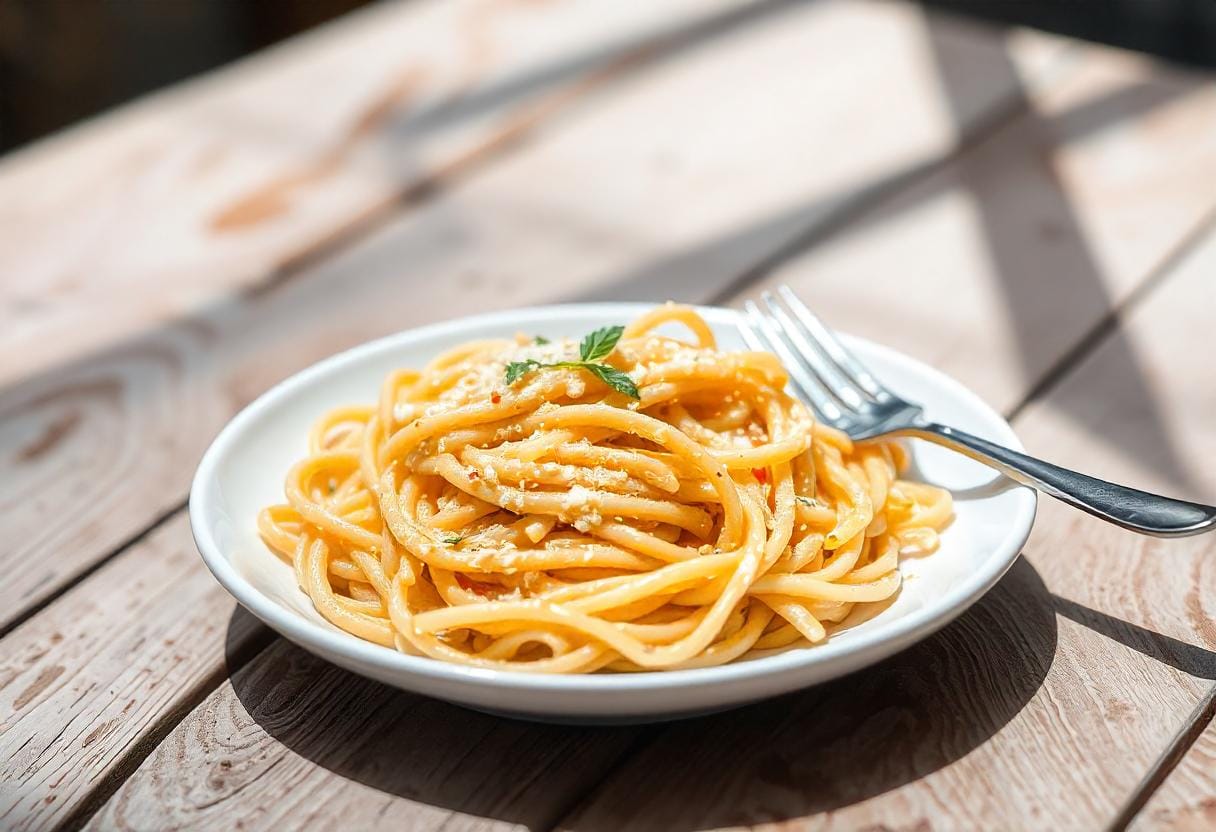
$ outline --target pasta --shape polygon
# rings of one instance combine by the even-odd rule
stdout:
[[[785,392],[786,372],[768,352],[720,352],[706,323],[692,309],[667,303],[623,327],[605,327],[577,342],[526,338],[471,342],[441,355],[420,371],[400,369],[385,379],[376,405],[340,407],[321,418],[309,437],[309,453],[286,476],[286,503],[263,509],[257,521],[264,541],[294,568],[297,582],[320,614],[343,631],[404,652],[484,668],[559,673],[697,668],[826,640],[833,631],[873,614],[900,591],[900,556],[931,552],[953,511],[948,491],[899,478],[908,458],[897,442],[853,443],[846,435],[814,422],[808,410]],[[665,324],[682,324],[692,337],[685,341],[656,331]]]

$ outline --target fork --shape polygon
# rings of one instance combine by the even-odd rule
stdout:
[[[765,291],[761,296],[766,312],[751,300],[745,303],[746,321],[739,329],[751,348],[764,350],[767,342],[789,371],[793,386],[817,413],[821,421],[848,434],[854,440],[863,441],[885,436],[911,436],[953,449],[991,467],[1020,484],[1033,487],[1093,515],[1130,530],[1159,537],[1180,537],[1206,532],[1216,527],[1216,507],[1178,500],[1111,483],[1055,465],[926,418],[922,406],[901,398],[879,382],[865,367],[798,298],[788,286],[780,286],[775,294]]]

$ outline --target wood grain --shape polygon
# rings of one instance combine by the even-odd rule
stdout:
[[[0,827],[11,830],[48,829],[75,815],[113,776],[147,753],[146,737],[159,724],[175,721],[224,678],[226,655],[237,657],[267,641],[269,633],[246,614],[234,616],[235,603],[202,567],[190,541],[187,520],[182,514],[58,600],[56,604],[4,638],[0,661],[0,805]]]
[[[1142,777],[1169,746],[1216,681],[1216,565],[1210,536],[1165,542],[1130,535],[1045,498],[1023,561],[995,590],[949,629],[884,664],[790,700],[786,707],[758,706],[745,718],[722,717],[668,728],[560,826],[564,829],[697,829],[739,826],[792,829],[1105,828],[1134,793]],[[1216,299],[1210,272],[1216,237],[1210,237],[1046,396],[1032,403],[1014,423],[1031,450],[1066,465],[1179,493],[1216,495],[1216,475],[1205,463],[1216,451],[1216,438],[1209,429],[1216,414],[1212,385],[1195,382],[1210,373],[1193,343]],[[1185,448],[1185,466],[1167,476],[1154,457],[1163,442]],[[1134,351],[1149,384],[1129,384],[1127,352]],[[653,773],[680,769],[680,778],[656,778]]]
[[[175,773],[130,780],[87,827],[97,829],[212,829],[232,826],[238,817],[245,828],[361,829],[384,825],[413,829],[482,830],[547,828],[629,748],[632,730],[534,725],[492,717],[401,692],[352,675],[279,641],[189,715],[147,761],[146,770]]]
[[[13,620],[183,501],[194,462],[216,431],[235,411],[273,383],[332,352],[401,328],[481,310],[615,293],[620,297],[706,299],[852,199],[852,189],[911,159],[934,160],[950,153],[961,133],[1001,108],[1016,91],[1006,49],[1028,73],[1043,75],[1063,48],[1056,41],[990,32],[934,18],[930,28],[945,54],[972,78],[956,123],[934,97],[936,70],[924,50],[925,20],[912,8],[884,4],[829,2],[783,8],[780,15],[738,26],[711,49],[690,51],[635,80],[623,80],[592,107],[480,175],[262,294],[234,296],[52,372],[37,374],[0,393],[0,456],[17,474],[0,480],[0,531],[19,544],[0,553],[0,562],[24,565],[0,591],[0,620]],[[824,102],[815,108],[786,105],[805,99],[807,79],[832,78],[815,92]],[[858,107],[878,79],[891,85],[890,100]],[[76,509],[65,523],[57,499],[72,494]],[[760,121],[756,90],[762,88],[770,123]],[[847,43],[873,44],[862,56],[852,56]],[[757,141],[766,147],[762,167],[754,155]],[[45,549],[60,553],[52,559],[29,556]],[[715,91],[715,107],[705,107],[706,89]],[[986,63],[997,63],[1003,73],[985,74]],[[638,127],[663,123],[661,132]]]
[[[1216,826],[1216,723],[1210,722],[1194,744],[1136,817],[1130,827],[1134,830],[1173,829],[1182,832],[1203,832]]]
[[[493,0],[381,3],[223,70],[142,101],[0,162],[0,367],[0,385],[49,368],[247,290],[273,285],[302,260],[514,144],[609,81],[779,11],[783,3],[687,0],[656,4],[537,4]]]
[[[1192,176],[1198,170],[1216,171],[1216,87],[1209,78],[1172,71],[1140,57],[1112,50],[1093,50],[1055,83],[1026,88],[1026,111],[929,176],[851,219],[832,234],[805,240],[805,249],[757,284],[754,291],[783,282],[793,285],[812,305],[831,310],[831,325],[893,346],[961,378],[990,403],[1003,410],[1017,407],[1032,381],[1041,378],[1086,332],[1130,295],[1159,264],[1205,222],[1214,205],[1211,192]],[[964,95],[966,81],[940,59],[946,100]]]

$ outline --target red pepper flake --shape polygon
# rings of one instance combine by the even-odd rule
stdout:
[[[488,596],[493,592],[490,586],[472,580],[463,573],[456,572],[455,577],[456,581],[461,588],[482,596]]]
[[[767,483],[768,479],[767,469],[761,468],[756,468],[751,470],[755,478],[762,484]]]
[[[490,399],[493,404],[497,404],[501,402],[501,396],[498,392],[494,392],[491,396]]]
[[[479,479],[479,472],[475,470],[468,471],[468,478],[471,482]]]

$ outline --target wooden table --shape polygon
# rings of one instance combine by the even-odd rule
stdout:
[[[0,827],[339,829],[703,830],[720,828],[965,829],[1214,828],[1216,805],[1216,537],[1164,542],[1135,537],[1046,500],[1023,558],[990,594],[948,629],[891,660],[828,685],[714,717],[664,725],[589,730],[504,721],[390,689],[336,669],[279,639],[243,612],[207,573],[193,546],[185,511],[188,482],[201,451],[229,417],[269,385],[328,354],[373,336],[486,309],[596,298],[737,304],[775,282],[790,282],[835,326],[897,347],[956,376],[1009,416],[1031,450],[1070,466],[1195,499],[1216,500],[1216,372],[1211,344],[1216,283],[1216,83],[1139,56],[1026,31],[994,29],[884,2],[509,2],[386,3],[52,138],[0,161],[0,633]]]

